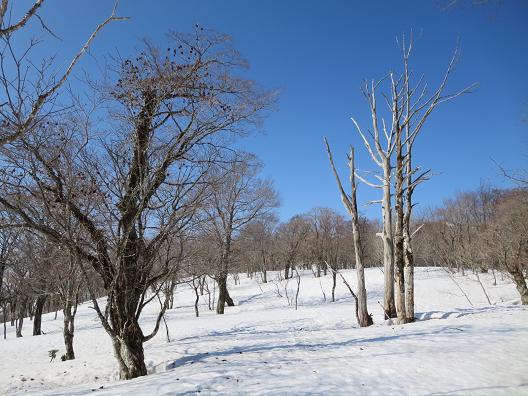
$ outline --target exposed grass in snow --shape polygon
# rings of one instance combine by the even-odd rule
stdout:
[[[151,375],[130,381],[116,381],[117,372],[110,341],[87,303],[78,308],[74,343],[77,359],[69,362],[49,361],[49,349],[62,349],[62,316],[53,321],[53,314],[44,315],[43,324],[44,336],[29,337],[31,322],[25,324],[24,338],[16,339],[10,327],[7,341],[0,340],[0,394],[32,393],[51,395],[82,395],[95,393],[107,395],[222,394],[398,394],[421,395],[480,394],[505,395],[528,394],[528,309],[519,305],[515,287],[498,276],[498,285],[493,286],[491,273],[480,276],[493,305],[489,304],[474,275],[456,276],[456,280],[470,299],[472,307],[450,277],[442,269],[418,268],[416,274],[416,310],[419,321],[401,327],[383,321],[381,306],[376,302],[382,300],[383,278],[380,269],[368,269],[366,275],[370,310],[374,315],[375,326],[362,329],[356,327],[353,302],[344,285],[338,280],[335,303],[330,303],[331,276],[316,280],[307,270],[303,275],[297,311],[278,296],[274,283],[260,284],[241,275],[241,285],[230,285],[230,292],[238,306],[228,308],[223,317],[207,310],[206,295],[201,305],[201,317],[194,318],[194,292],[184,285],[176,291],[175,309],[168,311],[167,318],[172,342],[167,344],[163,327],[152,341],[145,344],[145,355]],[[157,307],[154,303],[146,312],[143,323],[146,334],[153,325]],[[355,282],[355,271],[344,271],[349,282]],[[323,302],[322,287],[328,302]],[[294,279],[288,286],[296,287]]]

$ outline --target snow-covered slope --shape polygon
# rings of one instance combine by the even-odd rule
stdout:
[[[175,308],[167,313],[171,342],[167,343],[163,326],[155,338],[145,345],[145,355],[151,375],[131,381],[116,381],[117,372],[109,338],[102,329],[93,311],[85,303],[78,310],[74,344],[77,360],[64,362],[57,359],[49,363],[48,350],[63,349],[61,315],[53,321],[54,314],[44,315],[43,326],[46,336],[29,337],[31,322],[26,323],[25,337],[17,340],[10,326],[7,341],[0,340],[0,394],[32,393],[50,395],[72,395],[99,394],[104,395],[259,394],[378,394],[443,395],[453,394],[498,395],[528,394],[528,309],[519,305],[514,286],[499,277],[497,286],[492,285],[492,275],[479,275],[493,305],[489,305],[482,289],[474,275],[450,277],[441,269],[419,268],[416,274],[416,311],[421,321],[400,327],[383,322],[381,306],[383,276],[379,269],[367,269],[367,289],[369,293],[369,309],[374,315],[375,326],[368,328],[356,328],[353,302],[344,285],[338,280],[335,303],[329,302],[331,291],[331,276],[316,279],[307,270],[301,279],[298,311],[288,305],[286,298],[277,296],[277,287],[284,296],[283,286],[272,283],[263,284],[240,274],[241,285],[230,285],[231,294],[237,304],[221,316],[207,310],[207,295],[203,297],[200,318],[194,317],[193,292],[183,284],[176,293]],[[142,321],[146,332],[153,326],[156,310],[155,304]],[[354,271],[344,271],[346,278],[355,286]],[[290,281],[291,295],[296,281]],[[327,300],[323,302],[323,289]]]

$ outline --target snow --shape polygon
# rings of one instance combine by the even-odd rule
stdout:
[[[194,292],[185,285],[180,286],[175,295],[175,308],[167,313],[171,342],[167,343],[163,326],[154,339],[145,344],[145,356],[150,375],[130,381],[118,381],[116,364],[109,339],[88,303],[80,306],[77,314],[74,344],[77,360],[61,362],[59,357],[50,363],[47,351],[53,349],[64,350],[62,338],[62,317],[49,314],[43,317],[44,336],[30,337],[31,322],[27,320],[24,330],[25,337],[17,339],[8,323],[8,340],[0,340],[0,394],[79,395],[95,394],[100,395],[248,394],[257,395],[311,394],[490,395],[528,395],[528,309],[520,305],[514,285],[498,276],[494,287],[492,274],[481,274],[480,278],[492,302],[490,306],[474,274],[450,276],[440,268],[416,268],[416,309],[419,322],[405,325],[394,325],[384,321],[378,301],[382,301],[383,275],[378,268],[366,271],[369,309],[374,315],[375,326],[360,329],[356,327],[353,302],[345,286],[338,280],[335,303],[331,303],[331,276],[315,279],[310,271],[305,271],[302,277],[298,311],[289,305],[285,297],[278,297],[274,283],[263,284],[240,274],[240,285],[230,284],[230,292],[237,305],[226,309],[226,315],[217,315],[207,309],[206,295],[203,299],[200,318],[194,317]],[[152,304],[141,323],[146,334],[155,322],[157,306]],[[355,285],[355,271],[343,271],[350,284]],[[455,282],[464,290],[473,305],[469,303]],[[289,284],[291,296],[296,283],[293,279]],[[278,274],[270,272],[269,279],[275,279]],[[328,301],[323,301],[322,288]]]

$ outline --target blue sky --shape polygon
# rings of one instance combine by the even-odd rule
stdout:
[[[415,196],[422,208],[436,205],[457,191],[475,188],[481,181],[504,185],[493,159],[508,168],[526,167],[528,162],[528,121],[528,84],[528,0],[497,1],[484,6],[468,6],[469,0],[461,1],[462,5],[443,12],[434,0],[406,1],[295,1],[219,0],[197,1],[143,1],[121,0],[119,14],[132,17],[129,21],[114,23],[100,33],[90,52],[97,56],[118,50],[125,57],[145,37],[163,47],[167,44],[165,33],[170,30],[190,31],[195,23],[230,34],[239,50],[252,66],[248,75],[267,88],[278,88],[281,93],[277,108],[265,122],[264,133],[252,136],[239,143],[241,147],[256,153],[265,164],[264,174],[273,179],[281,197],[280,218],[284,219],[317,206],[328,206],[344,213],[323,147],[323,137],[327,135],[345,178],[345,153],[351,143],[357,147],[357,166],[362,169],[374,169],[349,118],[354,115],[365,126],[370,113],[359,89],[363,80],[380,77],[400,66],[399,53],[395,43],[395,37],[413,30],[416,37],[413,65],[416,74],[424,73],[431,86],[439,82],[459,37],[462,53],[449,86],[452,92],[474,82],[480,83],[475,92],[443,106],[429,119],[416,145],[415,162],[436,172],[437,176],[419,188]],[[40,14],[61,40],[47,37],[37,23],[30,25],[31,33],[46,39],[39,51],[56,54],[58,59],[66,59],[74,53],[98,23],[108,15],[113,5],[112,1],[80,1],[55,0],[46,2]],[[366,186],[359,186],[359,203],[378,198],[379,192]],[[93,58],[86,57],[75,72],[93,71],[96,64]],[[379,207],[360,207],[368,217],[378,217]],[[30,1],[16,1],[22,6]]]

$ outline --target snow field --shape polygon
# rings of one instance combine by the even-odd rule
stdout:
[[[237,306],[227,308],[224,316],[207,310],[207,295],[202,297],[199,318],[194,317],[194,291],[185,285],[178,286],[175,296],[175,308],[166,313],[171,342],[167,343],[163,325],[155,338],[145,344],[145,356],[150,375],[130,381],[119,381],[110,341],[88,303],[80,306],[77,314],[74,346],[77,360],[62,363],[59,358],[49,363],[49,349],[63,349],[61,313],[55,321],[54,314],[44,315],[42,326],[46,336],[30,337],[32,323],[26,319],[23,338],[17,339],[8,323],[8,341],[0,340],[0,394],[81,395],[144,395],[207,394],[251,395],[320,394],[364,395],[373,394],[426,395],[528,395],[528,309],[519,305],[518,295],[512,283],[497,274],[497,285],[493,286],[492,274],[481,274],[480,278],[492,303],[491,307],[474,274],[448,276],[444,270],[436,268],[416,268],[416,310],[419,322],[398,326],[383,321],[382,310],[383,274],[378,268],[366,270],[369,311],[373,313],[375,326],[361,329],[356,327],[353,300],[338,277],[335,302],[331,303],[331,276],[316,279],[309,270],[304,272],[301,280],[298,311],[277,294],[277,286],[284,297],[284,282],[264,284],[241,273],[239,285],[230,284],[230,293]],[[146,308],[142,323],[145,334],[153,327],[159,303]],[[355,288],[355,272],[342,271],[351,285]],[[287,284],[292,297],[297,284],[294,278]],[[268,273],[268,279],[275,280],[278,273]],[[324,303],[322,289],[327,296]]]

